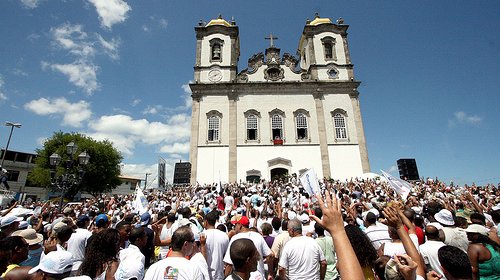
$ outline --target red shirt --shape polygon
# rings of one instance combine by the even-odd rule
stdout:
[[[421,230],[423,229],[417,226],[415,226],[415,232],[418,238],[418,241],[419,245],[423,244],[425,239],[423,230]],[[405,225],[405,229],[408,233],[408,229]]]
[[[223,211],[225,210],[225,205],[224,200],[222,196],[218,196],[217,199],[217,209]]]

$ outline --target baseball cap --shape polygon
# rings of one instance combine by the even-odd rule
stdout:
[[[151,214],[150,216],[149,212],[146,212],[141,215],[141,220],[140,225],[143,226],[149,224],[150,218],[151,220]]]
[[[95,219],[95,225],[98,227],[104,227],[107,222],[108,224],[109,219],[108,218],[105,214],[99,214]]]
[[[310,220],[309,215],[308,215],[305,213],[302,214],[298,217],[302,224],[305,224],[309,222]]]
[[[29,270],[29,274],[32,274],[39,270],[40,270],[46,273],[53,274],[57,274],[55,275],[61,274],[72,271],[73,262],[73,258],[71,253],[66,251],[60,251],[54,251],[50,252],[42,259],[38,265]]]
[[[240,224],[247,227],[249,226],[249,220],[247,216],[237,215],[236,215],[231,218],[231,222],[233,225]]]

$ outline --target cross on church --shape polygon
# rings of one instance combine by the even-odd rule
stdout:
[[[270,47],[274,47],[273,40],[277,40],[278,38],[279,37],[274,37],[272,33],[271,32],[269,37],[265,37],[265,39],[270,40]]]

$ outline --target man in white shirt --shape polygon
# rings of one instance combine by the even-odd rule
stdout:
[[[428,240],[423,244],[419,246],[419,250],[426,266],[427,271],[435,270],[438,274],[444,277],[440,279],[446,279],[442,270],[441,265],[439,261],[438,254],[438,250],[442,247],[447,245],[439,239],[439,230],[435,227],[431,225],[425,226],[425,234]]]
[[[120,263],[115,274],[115,280],[126,280],[134,278],[138,280],[142,280],[144,276],[145,257],[140,250],[145,247],[147,243],[147,235],[144,228],[140,227],[132,229],[132,230],[129,236],[130,245],[125,249],[122,249],[119,254],[119,259]]]
[[[366,227],[364,231],[370,240],[375,249],[378,250],[382,244],[391,241],[388,231],[388,226],[378,223],[377,222],[377,216],[373,212],[369,211],[364,218],[364,223],[365,227]]]
[[[211,276],[213,280],[224,280],[224,265],[223,260],[225,252],[228,250],[229,239],[227,234],[215,228],[216,222],[219,216],[219,212],[217,210],[213,210],[205,216],[203,227],[204,226],[205,229],[203,233],[206,237],[206,246],[207,262]]]
[[[246,238],[252,240],[258,251],[262,259],[259,260],[257,268],[257,273],[252,273],[252,278],[260,275],[260,279],[264,279],[265,273],[263,258],[268,258],[267,262],[269,269],[269,271],[273,271],[272,256],[272,252],[266,243],[264,239],[260,234],[249,229],[249,220],[247,216],[237,216],[234,220],[235,226],[235,230],[237,234],[232,237],[228,246],[228,249],[225,254],[223,261],[227,264],[225,270],[225,276],[228,276],[232,271],[232,261],[230,257],[230,250],[231,244],[235,241],[239,239]]]
[[[85,250],[88,240],[92,233],[87,229],[90,223],[90,218],[85,215],[81,215],[77,220],[76,224],[78,228],[75,231],[67,242],[67,251],[73,255],[73,261],[74,261],[72,269],[72,275],[75,275],[84,259],[85,255]]]
[[[143,280],[169,279],[188,280],[199,279],[201,274],[198,267],[193,265],[185,257],[192,255],[194,243],[195,242],[193,232],[189,226],[181,226],[173,233],[170,246],[172,250],[170,254],[164,259],[157,262],[150,266]]]
[[[288,222],[288,230],[289,234],[292,238],[285,245],[279,261],[279,274],[282,279],[305,280],[323,280],[325,276],[327,263],[324,255],[319,245],[311,237],[303,236],[302,233],[302,225],[300,221],[295,219]]]

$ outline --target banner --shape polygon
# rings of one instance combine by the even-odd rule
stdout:
[[[381,170],[382,174],[388,181],[391,187],[404,199],[405,201],[408,196],[411,190],[412,186],[411,184],[399,178],[394,177],[391,175]]]
[[[318,180],[316,174],[313,169],[310,169],[304,173],[300,178],[300,181],[302,185],[309,195],[312,196],[320,192],[320,188]]]
[[[136,197],[133,203],[133,206],[137,212],[141,215],[146,212],[148,211],[148,204],[149,206],[147,199],[139,186],[136,189]]]
[[[158,160],[158,188],[162,190],[165,190],[166,188],[166,160],[164,159],[160,156]]]

